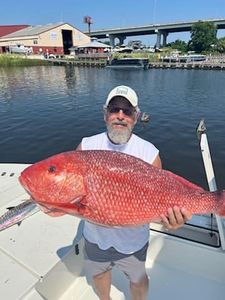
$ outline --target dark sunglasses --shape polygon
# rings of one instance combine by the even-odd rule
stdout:
[[[131,107],[129,108],[123,108],[116,106],[108,106],[107,109],[109,113],[119,113],[121,109],[126,116],[131,116],[135,113],[135,109]]]

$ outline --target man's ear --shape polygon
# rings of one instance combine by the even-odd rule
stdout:
[[[141,111],[139,110],[136,114],[136,119],[138,120],[139,119],[141,115]]]
[[[141,115],[141,111],[140,111],[139,107],[137,107],[136,112],[136,118],[135,116],[136,120],[135,124],[136,124]]]
[[[103,107],[103,113],[104,121],[106,122],[107,109],[104,105]]]

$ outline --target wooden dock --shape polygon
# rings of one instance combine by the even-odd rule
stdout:
[[[80,60],[62,59],[45,59],[54,65],[70,65],[86,67],[96,67],[101,68],[106,66],[106,60],[95,59],[95,60],[90,59],[82,60],[84,59]]]
[[[225,70],[225,57],[223,60],[215,59],[204,61],[195,61],[186,63],[182,62],[149,62],[148,69],[153,69],[151,68],[160,69],[176,69],[197,70]],[[67,59],[47,59],[47,61],[48,61],[54,65],[71,65],[83,67],[88,67],[93,68],[91,67],[104,68],[107,64],[107,60],[99,59],[81,59],[77,60]]]
[[[214,60],[201,61],[185,62],[187,63],[181,62],[150,62],[149,64],[149,68],[153,68],[170,69],[183,69],[192,70],[190,69],[199,70],[225,70],[225,60],[218,60],[212,59]]]

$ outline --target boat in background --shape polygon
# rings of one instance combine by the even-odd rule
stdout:
[[[205,56],[207,55],[195,54],[189,54],[191,55],[187,55],[179,56],[179,61],[182,62],[188,63],[190,62],[194,62],[205,61],[207,57]]]
[[[143,112],[140,118],[141,123],[142,122],[145,122],[146,123],[150,121],[150,115],[145,112]]]
[[[161,58],[162,63],[163,62],[174,63],[186,63],[195,62],[206,61],[207,58],[206,55],[198,54],[188,54],[186,55],[175,55],[165,56]]]
[[[32,47],[27,47],[23,45],[17,44],[19,45],[10,45],[9,47],[9,51],[10,53],[21,54],[31,54],[33,51]]]
[[[114,48],[113,48],[111,52],[114,53],[129,53],[133,52],[134,48],[133,50],[133,47],[128,46],[124,45],[119,45],[121,46],[118,46]]]
[[[107,67],[115,69],[147,69],[148,67],[149,62],[148,59],[140,58],[115,58],[111,60],[107,66]]]

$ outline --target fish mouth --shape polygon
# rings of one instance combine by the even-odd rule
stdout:
[[[23,174],[23,177],[21,174],[18,179],[20,183],[28,194],[32,197],[32,194],[28,186],[29,184],[30,182],[31,184],[31,180]]]

